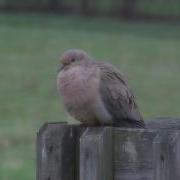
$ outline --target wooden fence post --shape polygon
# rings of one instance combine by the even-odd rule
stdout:
[[[176,130],[172,131],[160,131],[157,135],[154,142],[154,165],[155,169],[154,176],[154,180],[179,180],[180,178],[180,136],[180,132]]]
[[[168,136],[166,132],[164,131],[163,133],[162,131],[158,133],[157,134],[153,142],[153,152],[154,162],[153,166],[155,167],[154,170],[154,180],[167,180],[167,179],[169,176],[169,165],[168,163],[169,159],[168,144],[167,140]]]
[[[177,119],[161,119],[158,121],[152,121],[147,124],[148,127],[153,129],[136,129],[113,127],[88,127],[76,126],[59,123],[52,123],[44,125],[40,130],[38,134],[37,145],[37,180],[180,180],[180,121]]]
[[[113,179],[112,175],[113,171],[112,162],[112,149],[113,145],[112,132],[112,128],[103,127],[101,128],[87,128],[85,132],[82,135],[80,139],[80,167],[79,165],[80,171],[80,180],[111,180]]]
[[[153,141],[156,136],[156,131],[151,130],[137,129],[127,129],[115,128],[114,131],[114,163],[114,180],[142,180],[140,179],[147,180],[154,180],[153,177],[154,168],[153,165]]]
[[[180,178],[180,131],[173,131],[169,137],[168,139],[169,151],[170,155],[169,156],[170,162],[169,169],[170,173],[169,180],[173,179],[175,180],[179,180]]]
[[[59,123],[51,123],[49,124],[45,124],[40,130],[37,137],[37,180],[75,180],[75,169],[76,163],[75,159],[76,151],[76,140],[75,131],[73,126]]]

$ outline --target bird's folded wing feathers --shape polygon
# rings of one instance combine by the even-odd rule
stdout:
[[[117,124],[124,126],[133,127],[131,126],[138,127],[143,127],[144,123],[142,117],[140,113],[133,94],[131,90],[128,86],[126,82],[125,78],[122,73],[119,72],[116,68],[109,64],[105,63],[98,63],[100,70],[101,75],[100,80],[100,93],[105,106],[112,116],[114,121],[116,125]]]

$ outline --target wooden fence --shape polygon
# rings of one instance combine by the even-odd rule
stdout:
[[[37,137],[37,180],[180,180],[180,119],[159,119],[151,121],[147,124],[148,128],[146,129],[130,129],[111,127],[85,127],[60,123],[55,123],[45,124],[40,130]]]

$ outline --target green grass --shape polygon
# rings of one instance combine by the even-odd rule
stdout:
[[[152,16],[155,15],[160,16],[164,16],[168,17],[168,16],[172,17],[175,16],[179,17],[180,13],[180,1],[177,0],[172,3],[171,3],[168,1],[159,1],[153,0],[155,1],[143,0],[139,0],[137,1],[136,10],[138,12],[142,12],[140,13],[148,14]]]
[[[28,180],[35,179],[35,143],[36,133],[42,124],[48,121],[55,121],[72,120],[65,112],[56,92],[56,71],[58,63],[58,57],[63,51],[69,48],[83,48],[96,58],[109,61],[123,71],[127,76],[136,96],[141,110],[146,118],[161,116],[171,116],[175,117],[180,116],[180,48],[180,25],[176,24],[141,23],[135,22],[128,23],[110,19],[95,19],[66,16],[67,17],[51,15],[0,14],[0,160],[0,180]]]

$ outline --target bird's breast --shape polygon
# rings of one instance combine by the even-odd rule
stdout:
[[[99,81],[98,74],[97,70],[93,69],[87,69],[82,67],[76,66],[78,67],[73,67],[59,74],[58,79],[58,87],[65,103],[66,104],[73,104],[78,102],[78,105],[83,105],[86,103],[87,103],[92,100],[92,98],[96,96],[99,85]]]
[[[57,81],[59,91],[66,107],[70,114],[81,121],[92,121],[103,119],[103,120],[110,119],[110,117],[105,108],[102,102],[99,92],[100,77],[100,73],[98,68],[84,67],[77,66],[67,70],[68,71],[61,72],[59,73]]]
[[[91,115],[92,107],[94,103],[97,98],[98,89],[99,85],[99,74],[97,69],[82,67],[77,66],[67,70],[59,73],[57,81],[59,90],[62,98],[67,109],[73,116],[78,116],[78,118],[81,116],[89,116]]]

